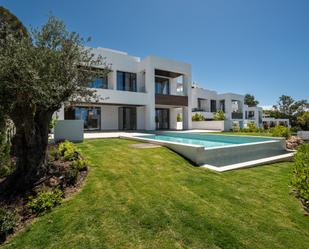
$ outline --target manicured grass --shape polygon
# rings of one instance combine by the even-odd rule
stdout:
[[[177,154],[165,148],[140,149],[129,147],[136,142],[116,139],[89,140],[78,146],[93,164],[85,185],[81,191],[48,214],[39,218],[7,243],[3,248],[96,248],[234,248],[309,248],[309,220],[304,215],[300,203],[290,192],[289,185],[292,163],[282,163],[242,170],[228,172],[219,174],[193,166]]]

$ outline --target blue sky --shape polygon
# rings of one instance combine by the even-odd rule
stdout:
[[[76,1],[70,0],[30,0],[24,1],[0,0],[0,4],[7,8],[20,18],[25,25],[39,26],[45,22],[50,13],[65,21],[69,30],[76,31],[85,37],[92,36],[92,41],[87,45],[95,47],[106,47],[126,51],[132,55],[143,57],[151,54],[192,63],[193,80],[197,82],[204,87],[222,92],[253,93],[262,105],[273,105],[281,94],[291,95],[294,99],[309,98],[309,0],[163,0],[111,0],[107,1],[99,0]]]

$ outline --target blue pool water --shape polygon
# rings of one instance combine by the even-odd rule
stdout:
[[[241,136],[219,135],[211,134],[189,133],[168,133],[166,134],[143,136],[143,138],[154,139],[154,140],[172,142],[176,142],[185,144],[200,145],[206,148],[218,147],[231,145],[242,144],[261,142],[274,140],[270,138],[257,137]]]

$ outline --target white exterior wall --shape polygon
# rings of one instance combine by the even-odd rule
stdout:
[[[118,130],[118,110],[119,106],[105,105],[101,107],[101,129],[104,130]]]
[[[111,71],[108,75],[108,89],[96,89],[96,93],[100,97],[99,101],[93,99],[93,104],[82,103],[84,105],[101,106],[101,130],[109,130],[118,129],[118,108],[121,106],[131,106],[137,108],[137,129],[155,130],[156,126],[155,119],[155,69],[173,72],[183,75],[183,86],[184,92],[188,97],[188,107],[183,108],[184,112],[183,117],[183,127],[188,130],[191,126],[191,65],[186,63],[171,60],[154,56],[149,56],[142,60],[138,57],[130,56],[127,53],[103,48],[92,49],[92,53],[98,56],[100,55],[105,58],[107,63],[110,64]],[[117,71],[136,73],[137,79],[137,92],[125,91],[117,90]],[[170,78],[170,95],[178,95],[177,90],[177,82],[175,78]],[[64,109],[62,108],[57,113],[58,119],[64,119]],[[169,127],[177,127],[176,122],[171,122]],[[172,115],[174,115],[172,110]]]

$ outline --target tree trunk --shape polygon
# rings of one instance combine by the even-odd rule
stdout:
[[[7,178],[4,184],[5,188],[0,187],[10,194],[20,194],[32,188],[35,183],[45,175],[48,169],[46,154],[48,142],[49,124],[52,117],[53,111],[36,111],[34,116],[29,107],[27,110],[21,108],[12,113],[11,117],[16,127],[16,134],[13,139],[12,150],[12,154],[16,159],[16,168],[13,174]]]

